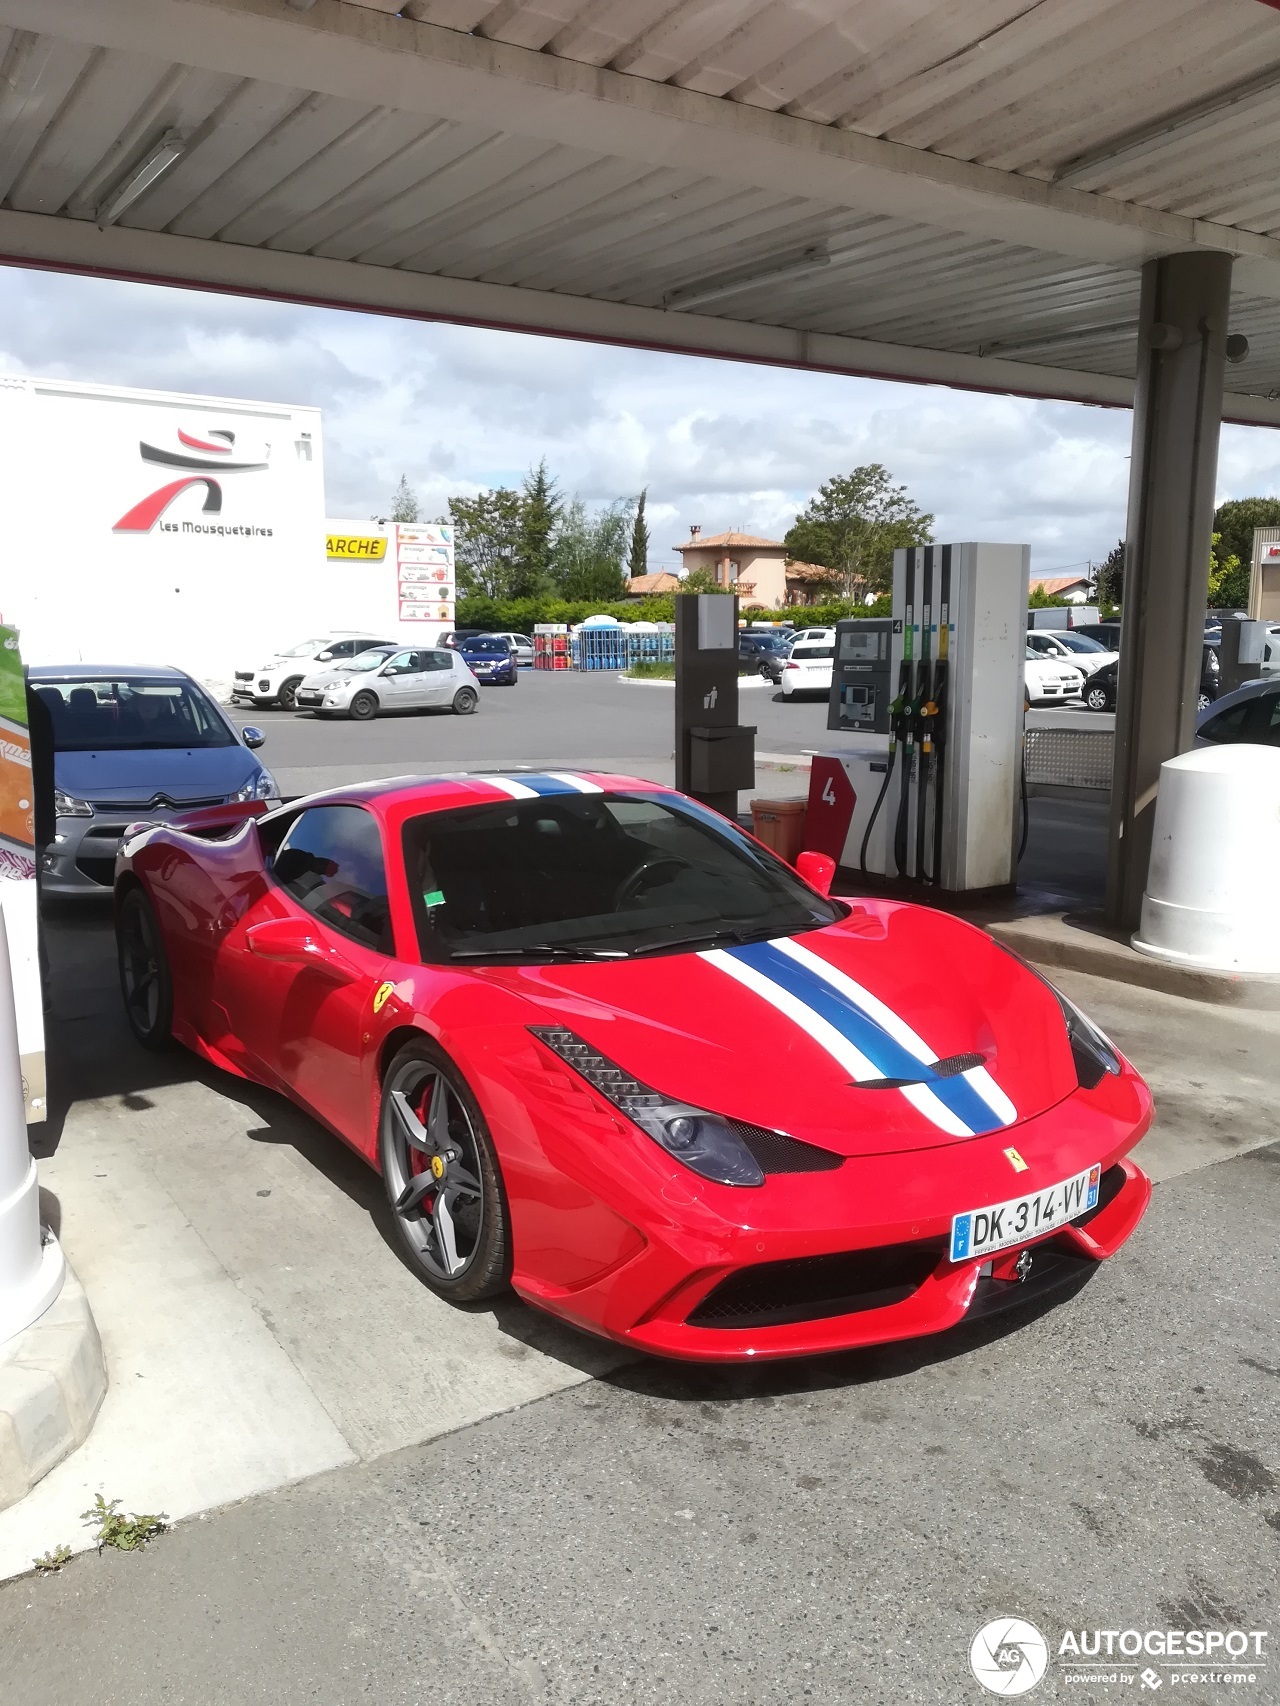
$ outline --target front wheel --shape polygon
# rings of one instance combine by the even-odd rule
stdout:
[[[379,1158],[399,1240],[418,1276],[437,1294],[452,1303],[472,1303],[497,1295],[507,1288],[510,1268],[508,1214],[497,1158],[483,1116],[464,1079],[450,1060],[426,1037],[409,1041],[394,1058],[384,1078],[379,1126]]]
[[[361,691],[354,696],[348,709],[349,716],[355,720],[371,720],[376,714],[378,707],[378,702],[376,698],[371,692]]]
[[[468,715],[475,712],[478,702],[478,696],[474,688],[464,687],[458,690],[452,702],[453,711],[460,715]]]
[[[1091,687],[1085,692],[1084,699],[1085,706],[1094,712],[1103,712],[1109,709],[1109,697],[1105,689],[1101,687]]]
[[[1209,694],[1203,691],[1198,694],[1197,708],[1199,712],[1203,712],[1209,708],[1213,701]]]
[[[296,707],[296,695],[302,678],[292,678],[282,683],[277,696],[279,705],[282,709],[293,711]]]
[[[171,975],[159,923],[150,901],[143,889],[133,888],[123,897],[117,917],[116,928],[119,976],[127,1021],[138,1043],[152,1051],[161,1051],[171,1044],[173,996]]]

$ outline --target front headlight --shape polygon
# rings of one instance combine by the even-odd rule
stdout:
[[[703,1177],[728,1185],[751,1187],[763,1185],[765,1176],[759,1164],[725,1118],[665,1096],[638,1081],[567,1028],[532,1026],[529,1030],[673,1157]]]
[[[327,690],[331,692],[348,687],[351,683],[351,677],[342,677],[330,681],[326,683]]]
[[[263,770],[248,780],[230,799],[230,803],[240,803],[273,798],[277,796],[278,790],[270,771]]]
[[[93,815],[93,807],[87,802],[70,795],[59,789],[54,790],[55,814],[60,817],[88,817]]]

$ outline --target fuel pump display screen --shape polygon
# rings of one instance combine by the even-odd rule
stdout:
[[[886,736],[889,732],[889,708],[892,698],[890,678],[891,620],[887,618],[844,619],[837,624],[831,694],[828,711],[828,729]]]

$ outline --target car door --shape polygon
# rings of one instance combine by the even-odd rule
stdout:
[[[419,653],[422,665],[423,703],[432,707],[446,706],[450,704],[455,690],[454,665],[456,654],[444,649],[436,649]]]
[[[393,654],[380,669],[375,689],[384,708],[396,710],[420,708],[423,703],[423,673],[419,663],[420,654],[416,651],[406,650]]]
[[[266,848],[267,881],[225,938],[220,955],[219,994],[232,1028],[259,1063],[264,1077],[295,1095],[348,1140],[363,1144],[370,1115],[362,1070],[364,1034],[377,990],[390,974],[392,945],[384,850],[377,818],[361,805],[335,804],[307,808],[290,820],[274,849]]]

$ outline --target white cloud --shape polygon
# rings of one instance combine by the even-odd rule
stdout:
[[[1124,529],[1130,420],[1127,412],[792,371],[108,281],[0,268],[0,370],[320,405],[324,424],[330,514],[363,516],[385,508],[401,472],[406,471],[429,515],[442,511],[449,494],[516,482],[543,456],[565,490],[597,504],[648,486],[654,563],[673,560],[672,547],[695,521],[707,532],[736,526],[778,537],[820,482],[861,462],[881,461],[936,520],[937,537],[1025,540],[1033,546],[1033,572],[1046,573],[1104,555]],[[1222,433],[1219,498],[1280,491],[1280,433],[1230,426]]]

